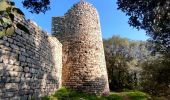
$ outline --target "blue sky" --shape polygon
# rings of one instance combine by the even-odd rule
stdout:
[[[117,10],[116,0],[85,0],[93,4],[97,9],[99,13],[103,37],[104,38],[106,39],[113,36],[114,35],[118,35],[122,37],[125,37],[131,40],[145,40],[149,38],[145,35],[145,31],[143,30],[138,31],[138,30],[134,28],[129,26],[128,21],[128,16],[127,16],[119,10]],[[27,19],[31,19],[37,23],[42,29],[50,33],[51,33],[51,20],[52,16],[63,16],[64,14],[72,5],[81,0],[51,0],[51,10],[48,11],[44,14],[33,14],[31,13],[22,6],[21,1],[22,0],[13,0],[16,4],[16,6],[22,10],[24,12]]]

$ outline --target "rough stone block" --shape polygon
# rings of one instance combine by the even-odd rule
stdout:
[[[25,67],[24,70],[24,72],[29,72],[29,67]]]
[[[26,61],[26,57],[22,55],[19,55],[19,61],[21,61],[25,62]]]
[[[12,49],[19,50],[19,47],[17,45],[11,44],[10,45],[10,46]]]

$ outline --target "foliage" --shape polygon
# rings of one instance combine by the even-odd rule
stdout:
[[[6,0],[1,0],[0,3],[0,37],[1,37],[5,35],[12,35],[14,32],[15,28],[13,22],[14,22],[14,18],[16,15],[22,17],[24,16],[24,13],[19,9],[15,7],[14,2],[13,2]],[[29,30],[24,26],[18,23],[17,26],[18,28],[24,31],[26,30],[27,33],[29,33]]]
[[[170,80],[168,76],[170,75],[170,48],[170,1],[168,0],[118,0],[117,5],[118,3],[118,9],[119,9],[126,13],[126,15],[130,16],[129,20],[129,24],[134,27],[138,29],[144,29],[151,38],[149,41],[150,45],[150,49],[155,56],[153,57],[150,56],[149,58],[142,62],[143,69],[142,76],[142,84],[143,90],[144,90],[152,95],[159,96],[167,96],[170,92],[170,88],[169,86]]]
[[[162,56],[154,57],[154,59],[149,59],[143,63],[142,81],[142,84],[143,90],[151,94],[151,95],[158,96],[162,96],[167,97],[170,93],[170,89],[169,85],[170,81],[170,77],[167,76],[170,76],[170,59],[166,57],[161,55]]]
[[[121,38],[118,36],[113,36],[112,38],[105,40],[104,41],[105,54],[106,58],[106,62],[108,73],[110,88],[112,90],[120,90],[124,88],[128,88],[131,89],[136,88],[138,87],[139,79],[139,74],[141,70],[139,63],[139,62],[147,57],[148,53],[145,42],[143,42],[131,41],[125,38]]]
[[[147,42],[131,41],[127,39],[118,37],[119,36],[113,36],[112,38],[105,40],[104,41],[105,52],[107,68],[108,72],[110,88],[112,90],[120,89],[119,90],[126,88],[129,89],[141,89],[146,92],[152,95],[153,96],[157,96],[165,98],[170,94],[170,77],[166,77],[170,75],[170,56],[167,54],[156,53],[155,56],[151,55],[152,47],[153,44],[151,42]]]
[[[149,96],[146,94],[142,92],[138,91],[121,92],[120,93],[112,92],[111,92],[109,96],[105,97],[86,94],[85,93],[81,93],[71,90],[65,88],[61,88],[61,89],[57,91],[53,94],[50,96],[46,96],[41,99],[44,100],[126,100],[123,98],[133,98],[129,100],[146,100]]]
[[[155,45],[156,46],[152,46],[156,49],[153,51],[169,52],[170,54],[170,4],[169,0],[118,0],[117,5],[118,3],[118,9],[122,10],[126,15],[130,16],[129,20],[129,24],[132,26],[137,28],[138,29],[142,29],[146,30],[148,35],[151,36],[150,42],[151,40]]]
[[[9,12],[11,12],[12,6],[13,5],[8,4],[10,3],[5,0],[1,0],[3,1],[0,1],[0,37],[4,35],[8,35],[13,33],[14,31],[14,27],[12,25],[12,21],[13,21],[11,16],[9,15],[13,15]]]
[[[29,11],[33,13],[37,13],[37,14],[41,12],[45,13],[46,11],[50,9],[50,5],[49,7],[50,3],[50,0],[24,0],[22,2],[24,7],[26,7],[24,8],[31,10]]]

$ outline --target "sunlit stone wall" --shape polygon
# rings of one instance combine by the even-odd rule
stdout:
[[[72,7],[63,17],[53,17],[52,20],[52,33],[60,40],[63,45],[63,64],[62,81],[63,85],[69,88],[75,89],[75,90],[92,94],[100,95],[104,95],[109,93],[108,78],[104,53],[102,37],[100,25],[99,16],[95,8],[90,4],[86,2],[82,1],[72,6],[74,7]]]
[[[58,89],[61,85],[61,81],[62,61],[62,45],[55,37],[51,37],[47,35],[47,33],[42,30],[31,21],[25,20],[25,18],[15,16],[15,22],[13,23],[16,27],[17,23],[18,23],[22,25],[28,29],[30,33],[27,33],[23,30],[18,29],[20,28],[15,27],[15,32],[13,35],[0,37],[0,99],[3,100],[3,99],[8,100],[25,100],[33,98],[37,100],[42,96],[48,95],[52,93]]]

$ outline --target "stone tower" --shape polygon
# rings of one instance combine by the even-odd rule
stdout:
[[[81,1],[74,5],[73,6],[63,17],[53,17],[52,20],[52,33],[60,40],[63,45],[63,63],[62,82],[63,86],[79,91],[88,93],[92,94],[101,95],[108,94],[109,92],[108,79],[105,60],[101,31],[99,17],[97,10],[90,4],[81,0]]]

